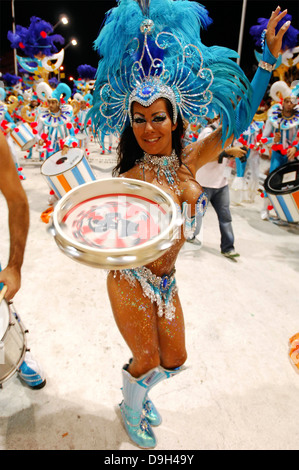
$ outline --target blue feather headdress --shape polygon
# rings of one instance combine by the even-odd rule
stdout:
[[[8,73],[7,73],[3,75],[2,74],[2,79],[5,81],[7,86],[9,87],[13,87],[14,86],[21,81],[22,81],[22,78],[16,75]]]
[[[131,122],[130,109],[133,100],[147,106],[160,97],[168,98],[173,107],[175,120],[178,112],[185,119],[192,122],[207,115],[211,110],[222,117],[224,133],[228,135],[238,133],[235,116],[235,109],[240,98],[244,99],[244,112],[249,115],[250,85],[246,77],[234,60],[238,56],[233,50],[217,46],[207,47],[202,44],[200,37],[201,30],[208,27],[212,22],[206,9],[197,2],[186,0],[145,0],[119,0],[118,5],[107,13],[105,23],[95,43],[95,48],[100,56],[93,99],[93,107],[89,112],[95,133],[101,132],[108,133],[115,132],[120,133]]]
[[[30,24],[28,28],[16,24],[16,29],[15,33],[11,31],[8,32],[7,37],[10,42],[12,48],[22,50],[26,57],[34,58],[38,55],[46,56],[50,56],[58,51],[54,43],[57,42],[63,45],[65,41],[61,35],[55,34],[52,35],[53,30],[53,26],[49,23],[37,17],[34,16],[30,18]]]

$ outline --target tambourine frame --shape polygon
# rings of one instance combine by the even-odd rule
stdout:
[[[179,229],[181,222],[176,205],[170,196],[163,190],[149,183],[134,179],[128,178],[108,178],[91,182],[78,186],[65,194],[55,207],[52,218],[52,224],[51,231],[58,246],[64,254],[76,261],[96,268],[109,269],[124,269],[133,268],[147,264],[161,257],[163,253],[169,249],[178,237]],[[78,242],[73,238],[69,236],[63,228],[63,221],[67,213],[83,201],[82,196],[84,193],[84,200],[92,199],[107,194],[114,194],[126,196],[134,196],[141,194],[144,199],[148,198],[153,204],[157,204],[165,208],[170,220],[167,227],[163,229],[159,235],[153,239],[144,241],[142,244],[132,247],[126,248],[109,248],[105,249],[90,247],[82,243]],[[99,192],[100,186],[102,192],[104,188],[108,189],[105,193]]]

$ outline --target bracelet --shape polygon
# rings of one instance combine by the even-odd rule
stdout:
[[[261,59],[258,65],[258,67],[259,67],[269,72],[272,72],[275,68],[276,64],[272,65],[262,60]]]

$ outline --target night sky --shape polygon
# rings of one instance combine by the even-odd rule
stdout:
[[[93,49],[93,43],[97,36],[104,18],[105,12],[116,5],[116,0],[74,0],[70,1],[46,0],[33,1],[21,0],[15,0],[15,13],[16,23],[25,27],[29,26],[31,16],[36,16],[54,25],[58,22],[61,14],[67,15],[69,19],[69,24],[65,26],[61,24],[55,29],[55,33],[62,35],[65,39],[65,45],[73,38],[77,39],[78,43],[77,47],[69,46],[65,52],[64,64],[66,72],[65,82],[69,84],[69,75],[78,78],[77,67],[82,64],[88,64],[97,68],[98,56]],[[204,0],[200,1],[208,10],[213,23],[208,29],[202,33],[202,42],[208,46],[219,45],[238,50],[239,34],[243,0]],[[249,28],[256,23],[259,17],[268,17],[279,3],[282,9],[288,8],[288,12],[293,16],[292,23],[299,30],[299,15],[298,0],[279,1],[267,0],[247,0],[246,17],[244,28],[243,44],[241,56],[241,66],[250,79],[256,62],[254,55],[254,42],[249,33]],[[10,43],[7,39],[7,32],[12,29],[11,0],[1,0],[0,6],[1,10],[1,56],[0,69],[2,73],[8,72],[13,73],[13,56]],[[19,49],[17,54],[22,55]]]

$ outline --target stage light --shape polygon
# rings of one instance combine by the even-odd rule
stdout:
[[[55,25],[54,24],[53,30],[56,29],[57,26],[61,23],[65,25],[69,23],[68,18],[64,15],[60,15],[59,20]]]
[[[73,38],[73,40],[72,38],[64,48],[65,51],[70,45],[76,46],[78,44],[77,40]]]

